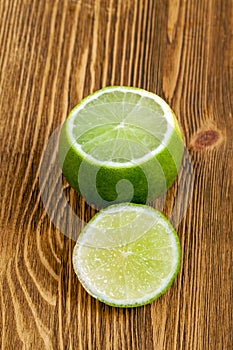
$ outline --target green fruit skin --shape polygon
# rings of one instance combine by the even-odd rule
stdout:
[[[82,159],[73,146],[70,141],[66,131],[67,121],[63,124],[60,135],[59,148],[59,162],[64,175],[71,187],[80,193],[84,198],[88,204],[93,205],[97,208],[102,208],[112,204],[124,202],[131,202],[140,204],[144,204],[164,194],[174,181],[178,173],[181,164],[183,153],[183,143],[181,133],[176,123],[176,133],[173,133],[169,140],[167,147],[158,154],[141,164],[117,168],[110,166],[95,164],[86,159]]]

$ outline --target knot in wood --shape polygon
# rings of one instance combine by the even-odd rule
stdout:
[[[200,131],[197,135],[194,142],[194,148],[197,149],[202,149],[213,146],[219,141],[220,137],[220,133],[216,130],[207,130],[203,131]]]

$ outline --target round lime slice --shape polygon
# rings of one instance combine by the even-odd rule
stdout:
[[[183,151],[183,145],[181,133],[174,113],[164,100],[158,96],[143,89],[119,86],[103,88],[84,99],[72,110],[62,128],[60,137],[59,152],[60,163],[64,174],[71,186],[80,192],[89,204],[93,204],[99,207],[104,207],[114,203],[125,202],[145,203],[161,195],[170,187],[177,175],[181,162]]]
[[[171,224],[162,214],[149,206],[126,203],[111,206],[99,212],[86,226],[80,235],[75,246],[73,254],[73,263],[74,269],[80,281],[90,295],[107,304],[120,307],[134,307],[150,303],[166,291],[172,284],[179,270],[181,253],[179,239]]]

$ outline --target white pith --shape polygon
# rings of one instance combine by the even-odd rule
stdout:
[[[116,167],[126,167],[139,164],[149,160],[166,148],[167,143],[174,132],[175,127],[174,116],[172,111],[165,101],[157,95],[141,89],[125,88],[117,87],[115,88],[104,89],[96,92],[88,97],[84,100],[76,107],[72,111],[69,118],[69,122],[67,124],[67,134],[70,140],[70,142],[80,155],[87,160],[95,164],[102,166],[104,165]],[[83,151],[81,145],[77,143],[72,131],[74,124],[74,120],[79,112],[84,109],[87,104],[95,99],[98,99],[102,94],[106,94],[115,92],[116,91],[135,94],[152,99],[155,102],[161,107],[164,113],[164,117],[167,122],[167,130],[159,146],[153,150],[149,152],[144,156],[127,162],[107,161],[102,161]],[[116,129],[124,127],[124,121],[117,125]]]

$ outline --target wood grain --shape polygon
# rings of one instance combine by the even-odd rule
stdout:
[[[126,349],[134,350],[231,349],[233,344],[232,300],[233,192],[233,119],[232,115],[233,79],[233,5],[231,0],[199,0],[195,1],[173,0],[40,0],[0,0],[0,141],[0,206],[0,307],[1,348],[5,350],[16,349]],[[108,307],[88,296],[75,277],[71,261],[74,242],[56,229],[47,215],[41,200],[38,178],[40,161],[50,135],[65,119],[69,110],[84,96],[104,86],[119,84],[138,86],[157,93],[168,101],[178,116],[192,164],[194,188],[189,208],[178,228],[183,253],[181,270],[172,288],[163,296],[149,306],[126,310]],[[65,191],[69,202],[84,220],[88,221],[95,213],[65,184]],[[173,207],[178,186],[177,181],[167,195],[164,211],[168,216]],[[183,202],[189,195],[183,186]]]

